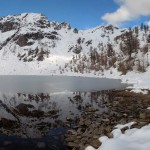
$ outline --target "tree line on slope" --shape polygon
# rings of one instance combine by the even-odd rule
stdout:
[[[109,42],[105,45],[103,43],[99,43],[96,47],[90,47],[90,51],[86,54],[79,54],[73,55],[72,60],[68,63],[66,63],[64,67],[61,71],[67,71],[85,73],[89,73],[93,71],[94,73],[103,74],[104,70],[109,70],[110,68],[110,73],[113,73],[111,69],[111,68],[115,68],[123,74],[125,74],[129,71],[137,70],[137,71],[141,72],[145,72],[147,67],[149,66],[149,55],[148,50],[149,52],[150,40],[149,27],[150,26],[141,24],[141,25],[140,29],[139,27],[129,28],[129,30],[114,38],[115,43]],[[116,49],[115,45],[119,46]]]

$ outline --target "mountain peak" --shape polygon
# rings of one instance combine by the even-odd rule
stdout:
[[[2,21],[7,21],[7,20],[11,21],[15,19],[19,19],[18,20],[23,18],[27,16],[29,17],[27,18],[38,20],[42,18],[42,19],[46,19],[47,21],[47,17],[44,15],[40,13],[22,13],[20,14],[14,15],[10,15],[1,17],[1,21],[4,20]]]
[[[40,24],[48,24],[49,21],[48,21],[47,17],[42,14],[34,13],[21,13],[23,14],[14,15],[10,15],[5,17],[1,17],[0,22],[1,26],[5,25],[3,24],[8,25],[9,23],[9,26],[19,26],[17,25],[22,26],[35,25],[39,23]]]

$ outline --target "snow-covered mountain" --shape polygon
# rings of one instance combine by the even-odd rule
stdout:
[[[100,26],[87,30],[77,30],[76,28],[72,28],[68,23],[63,22],[61,23],[49,21],[45,16],[41,14],[31,13],[26,13],[14,16],[1,17],[0,20],[0,74],[40,74],[45,75],[57,73],[55,74],[75,73],[91,73],[91,70],[95,74],[102,74],[103,71],[108,69],[115,68],[124,73],[123,67],[133,66],[132,70],[141,70],[137,67],[142,66],[141,63],[144,63],[144,70],[145,68],[145,63],[149,64],[148,60],[149,56],[148,50],[149,50],[148,43],[150,43],[150,30],[147,25],[140,29],[140,27],[135,27],[132,29],[120,29],[111,25],[105,26]],[[134,47],[130,46],[131,42]],[[131,63],[130,65],[126,63]]]

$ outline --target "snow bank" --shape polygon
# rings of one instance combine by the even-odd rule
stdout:
[[[113,131],[114,138],[110,139],[108,137],[104,136],[98,139],[102,142],[102,145],[97,149],[100,150],[149,150],[150,148],[150,124],[146,126],[145,126],[140,129],[136,129],[136,128],[126,130],[125,134],[122,134],[120,129],[119,128],[114,130]],[[90,146],[85,149],[87,150],[96,150],[92,147]]]

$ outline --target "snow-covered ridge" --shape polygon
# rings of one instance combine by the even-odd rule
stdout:
[[[45,15],[33,13],[23,13],[23,14],[12,16],[1,17],[0,22],[0,75],[45,75],[54,74],[92,76],[99,76],[115,78],[120,78],[126,81],[138,84],[131,76],[137,74],[137,79],[141,84],[141,80],[138,75],[139,71],[147,73],[144,74],[146,78],[149,71],[150,43],[150,28],[147,26],[141,27],[135,27],[131,29],[120,29],[111,25],[105,26],[100,26],[86,30],[79,30],[70,26],[68,23],[64,22],[60,23],[53,21],[49,21]],[[123,73],[128,75],[126,76],[119,76]],[[147,88],[147,86],[142,86],[142,88]]]
[[[0,56],[2,61],[0,65],[1,69],[0,74],[20,74],[20,67],[25,69],[21,71],[22,74],[27,74],[28,71],[32,74],[48,74],[52,72],[56,72],[58,70],[58,66],[62,66],[72,58],[74,54],[79,54],[79,53],[83,54],[89,52],[91,46],[97,47],[98,43],[106,43],[110,40],[114,39],[115,35],[119,35],[120,31],[112,26],[108,27],[97,27],[93,29],[81,31],[71,27],[69,24],[64,22],[60,23],[52,21],[48,21],[47,17],[41,14],[31,13],[24,13],[19,15],[13,16],[1,17],[0,22]],[[26,62],[31,62],[34,64],[28,63]],[[111,33],[115,31],[115,34]],[[30,67],[34,65],[34,68]],[[17,66],[14,64],[19,64]],[[109,38],[109,34],[111,37]],[[44,70],[48,70],[45,72]],[[38,72],[35,71],[38,70]]]

